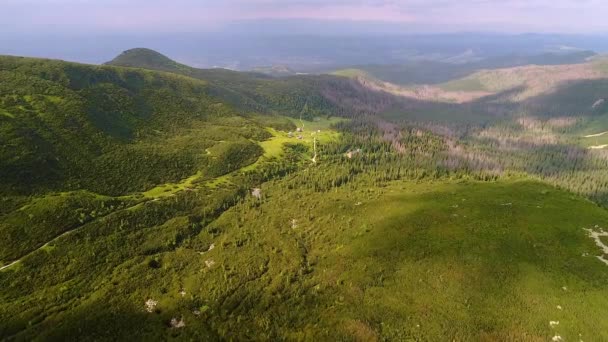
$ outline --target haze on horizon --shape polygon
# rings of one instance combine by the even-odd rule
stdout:
[[[0,55],[10,55],[51,58],[95,64],[106,62],[125,50],[138,47],[151,48],[189,65],[200,67],[220,67],[241,70],[250,70],[260,66],[284,65],[301,72],[312,72],[343,66],[363,64],[398,64],[417,59],[472,61],[503,55],[530,55],[567,50],[584,50],[602,53],[608,51],[608,21],[603,20],[608,11],[608,2],[597,0],[362,0],[127,0],[0,0]]]
[[[242,27],[242,23],[248,24],[240,32],[249,32],[252,27],[259,29],[270,22],[285,25],[303,20],[320,22],[320,26],[311,25],[306,28],[311,33],[347,33],[351,31],[374,31],[396,33],[426,32],[431,33],[464,31],[518,33],[522,32],[595,34],[608,32],[608,21],[604,20],[608,10],[608,2],[599,0],[416,0],[188,0],[0,0],[0,32],[7,34],[45,35],[52,34],[149,34],[187,32],[220,32]]]

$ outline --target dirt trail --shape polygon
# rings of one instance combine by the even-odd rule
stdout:
[[[74,228],[66,231],[54,237],[39,247],[31,251],[17,259],[4,266],[0,267],[0,271],[8,268],[20,262],[25,258],[36,252],[45,248],[61,238],[73,233],[81,229],[85,226],[89,224],[98,220],[103,219],[110,215],[127,210],[130,210],[144,203],[149,202],[154,200],[145,200],[134,205],[126,208],[111,212],[106,215],[99,217],[94,220],[81,225]]]
[[[595,134],[588,135],[584,136],[584,138],[588,138],[597,137],[604,136],[602,135],[608,134],[608,131],[604,131],[606,132],[603,132]]]
[[[608,147],[608,144],[603,144],[605,145],[600,145],[590,146],[589,149],[603,149],[607,147]]]
[[[93,221],[91,221],[64,232],[54,237],[39,247],[31,251],[6,265],[0,267],[0,271],[10,268],[32,254],[47,247],[58,240],[81,229],[88,224],[97,220],[102,219],[110,215],[127,210],[132,210],[146,203],[159,201],[161,198],[173,195],[176,191],[167,193],[168,192],[160,192],[156,193],[152,189],[142,194],[148,194],[147,198],[129,207],[112,212],[100,217]],[[192,181],[199,177],[200,177],[200,171],[194,175],[176,184],[192,186]],[[222,176],[217,177],[207,181],[207,184],[228,175],[236,173],[246,168],[247,166]],[[173,188],[173,184],[169,185],[165,184],[158,187],[168,187]],[[182,191],[184,189],[179,188],[178,191]]]
[[[0,271],[1,271],[12,266],[16,264],[20,261],[20,259],[15,261],[14,261],[11,263],[4,266],[0,267]]]
[[[172,196],[177,192],[196,188],[193,182],[201,176],[201,172],[199,171],[194,175],[187,178],[178,183],[165,184],[160,185],[155,188],[141,194],[148,195],[145,199],[129,207],[108,213],[108,214],[97,218],[93,221],[91,221],[64,232],[54,237],[39,247],[31,251],[6,265],[0,267],[0,271],[7,269],[22,261],[23,259],[40,250],[45,248],[60,239],[79,230],[90,223],[116,213],[124,211],[132,210],[140,206],[149,202],[155,202],[160,200],[165,197]],[[250,169],[255,168],[259,161],[263,159],[264,155],[261,155],[256,162],[226,174],[207,180],[206,185],[212,184],[213,182]],[[315,155],[312,162],[316,162],[317,155],[316,152],[316,135],[314,138],[315,151]],[[159,191],[158,189],[162,190],[167,188],[172,190],[170,191]],[[179,186],[174,190],[175,185]],[[208,154],[211,151],[206,150]]]

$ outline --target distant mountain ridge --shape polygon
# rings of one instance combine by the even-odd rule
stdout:
[[[267,78],[261,74],[242,72],[221,68],[203,69],[195,68],[178,62],[154,50],[146,48],[134,48],[122,52],[118,56],[103,64],[113,66],[141,68],[145,69],[177,73],[196,78],[209,78],[214,79],[224,77],[236,77],[241,76],[258,77]]]
[[[61,189],[85,189],[99,193],[115,195],[145,190],[156,184],[182,179],[198,169],[213,175],[253,161],[260,152],[255,142],[269,138],[266,126],[294,129],[285,116],[300,117],[310,119],[321,116],[350,115],[357,113],[352,102],[339,103],[350,96],[356,101],[365,90],[349,80],[329,76],[274,79],[266,76],[220,69],[197,69],[176,62],[154,50],[139,48],[128,50],[103,66],[72,63],[56,60],[0,56],[0,176],[3,180],[0,191],[15,194],[34,194]],[[216,145],[220,141],[229,141],[242,152],[231,151],[232,161],[216,154],[213,158],[199,152]]]
[[[112,60],[103,64],[108,65],[128,67],[135,67],[173,72],[177,70],[187,71],[193,68],[177,62],[158,52],[147,48],[133,48],[135,49],[130,49],[123,52]]]
[[[385,65],[375,64],[354,66],[333,71],[333,74],[349,76],[354,73],[365,74],[383,81],[402,86],[427,85],[435,85],[468,76],[482,70],[508,68],[530,65],[559,65],[583,63],[597,54],[591,51],[570,51],[566,53],[546,53],[535,55],[509,55],[487,58],[465,63],[444,60],[440,61],[427,60],[409,61],[399,64]]]
[[[291,76],[299,74],[299,73],[285,65],[275,65],[271,66],[265,66],[257,67],[252,69],[253,72],[259,73],[275,77],[282,77]]]
[[[137,48],[125,51],[104,65],[138,68],[174,73],[209,82],[209,87],[212,94],[238,109],[249,111],[269,112],[284,115],[311,119],[316,116],[337,115],[355,115],[365,111],[373,110],[369,104],[371,102],[385,103],[391,95],[378,93],[365,88],[354,81],[333,75],[287,75],[291,70],[284,68],[271,68],[287,78],[276,78],[264,72],[241,72],[222,68],[206,69],[195,68],[179,63],[156,51],[145,48]],[[370,96],[371,91],[374,95]]]

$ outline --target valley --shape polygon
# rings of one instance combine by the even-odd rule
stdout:
[[[0,56],[0,233],[0,338],[8,340],[175,340],[346,340],[487,341],[606,340],[608,327],[604,317],[608,303],[608,271],[604,228],[608,226],[608,155],[602,146],[607,142],[608,117],[606,76],[597,59],[539,65],[462,66],[425,86],[383,81],[371,70],[278,77],[220,69],[199,69],[176,62],[150,49],[130,49],[104,65],[89,65],[50,60]]]

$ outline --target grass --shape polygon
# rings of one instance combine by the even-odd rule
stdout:
[[[482,70],[461,79],[452,80],[439,85],[440,88],[449,91],[474,91],[495,92],[495,93],[517,87],[525,84],[528,76],[515,67],[513,73],[506,69],[490,70]],[[537,67],[541,70],[542,70],[542,67]]]
[[[293,287],[311,287],[315,308],[306,307],[303,302],[288,296],[285,301],[295,300],[301,320],[308,316],[322,327],[333,326],[346,336],[362,339],[372,336],[396,340],[476,340],[486,338],[502,340],[550,339],[555,332],[567,339],[573,339],[579,335],[599,337],[606,324],[601,318],[608,288],[597,280],[607,278],[607,268],[595,259],[581,257],[583,252],[594,252],[596,248],[581,228],[608,223],[607,213],[586,201],[533,182],[500,182],[493,184],[469,183],[395,183],[380,191],[341,191],[321,197],[300,193],[282,195],[275,192],[269,194],[282,204],[280,210],[269,203],[258,209],[263,215],[245,226],[265,226],[264,231],[248,237],[252,244],[262,244],[273,235],[281,241],[270,244],[281,248],[285,258],[305,258],[312,267],[311,272],[282,291],[298,293]],[[233,265],[239,261],[229,257],[236,249],[228,247],[222,262]],[[289,247],[289,239],[305,246],[306,256]],[[290,233],[282,222],[288,222],[291,216],[297,220],[298,228]],[[228,222],[234,217],[229,213],[219,221],[218,226]],[[562,323],[555,331],[548,326],[552,319]],[[560,304],[565,310],[555,309]]]
[[[345,120],[341,118],[318,118],[313,121],[304,121],[305,131],[301,134],[304,139],[298,140],[295,134],[290,137],[288,132],[279,131],[271,127],[265,128],[273,137],[258,143],[264,150],[263,155],[255,162],[249,165],[243,167],[230,173],[237,173],[255,170],[264,160],[281,157],[283,152],[283,148],[286,143],[290,143],[301,142],[312,147],[313,139],[308,133],[313,131],[319,143],[327,143],[335,141],[339,138],[340,134],[331,128],[331,126]],[[155,199],[166,197],[173,196],[178,192],[194,188],[198,180],[202,178],[203,173],[199,170],[197,173],[178,182],[162,184],[143,192],[144,197]],[[231,175],[229,173],[209,179],[205,182],[206,186],[214,188],[223,183],[230,183]],[[214,156],[215,148],[209,148],[204,152],[208,155]],[[293,122],[295,125],[301,125],[300,121],[292,118],[283,118]]]
[[[69,89],[60,88],[61,103],[37,95],[3,101],[17,117],[31,120],[5,130],[12,146],[21,146],[22,130],[28,127],[45,127],[38,113],[47,113],[43,120],[61,118],[62,106],[74,106],[74,113],[65,116],[87,120],[78,108],[100,108],[99,116],[111,113],[118,119],[133,110],[124,127],[131,128],[132,140],[98,140],[96,146],[112,147],[92,163],[85,159],[72,162],[95,172],[98,190],[117,185],[111,196],[101,196],[92,191],[73,191],[59,182],[78,188],[72,179],[58,180],[56,192],[3,199],[0,228],[5,239],[0,249],[0,265],[18,259],[18,264],[0,271],[0,339],[31,340],[125,340],[136,336],[143,340],[496,340],[549,340],[557,334],[568,340],[607,340],[608,268],[594,257],[600,250],[582,228],[608,227],[608,212],[588,200],[527,179],[505,179],[493,182],[466,181],[473,173],[446,172],[435,165],[446,161],[441,155],[429,161],[429,168],[415,158],[393,154],[385,142],[363,141],[347,132],[345,141],[331,126],[343,119],[323,118],[304,123],[304,132],[286,133],[301,124],[300,120],[274,116],[241,115],[206,95],[208,84],[181,79],[176,90],[166,75],[156,80],[167,85],[160,91],[131,98],[153,73],[105,67],[93,72],[74,73],[75,64],[60,72],[85,95],[72,98]],[[44,162],[62,161],[51,152],[39,158],[38,148],[47,145],[73,150],[86,141],[77,136],[47,144],[50,135],[35,139],[17,156],[36,157],[6,169],[16,176],[21,167],[46,170]],[[469,122],[476,118],[456,106],[442,105],[422,114],[386,112],[386,118],[432,119],[449,122]],[[311,116],[322,114],[323,103],[295,95],[283,108],[296,108]],[[433,155],[440,144],[437,139],[404,137],[411,149]],[[315,136],[320,144],[329,144],[319,164],[309,162]],[[153,122],[138,121],[150,113],[138,107],[141,99],[155,107]],[[171,69],[177,67],[164,57],[152,55],[152,66]],[[10,85],[50,87],[43,77],[36,83],[15,78]],[[361,145],[363,152],[350,160],[343,156],[345,150]],[[604,122],[599,118],[584,127],[596,133]],[[62,132],[74,122],[68,120],[50,124]],[[149,298],[159,302],[155,311],[147,312],[144,304]],[[169,328],[172,318],[187,322],[183,329]],[[70,130],[95,139],[102,131]],[[258,186],[263,196],[255,199],[247,190]],[[14,182],[21,185],[32,175],[25,174]],[[110,87],[106,78],[129,88]],[[278,103],[285,97],[268,89]],[[182,119],[199,118],[184,125]],[[564,155],[559,148],[548,153]],[[402,178],[420,181],[388,181]],[[552,328],[549,321],[561,322]]]
[[[608,114],[603,114],[599,115],[594,115],[588,117],[575,129],[566,135],[570,137],[576,141],[579,146],[587,147],[608,144],[608,134],[600,135],[602,136],[586,137],[589,135],[596,135],[608,131]]]
[[[15,115],[5,110],[0,108],[0,115],[10,118],[15,118]]]
[[[349,78],[364,77],[371,77],[371,75],[360,69],[350,68],[348,69],[343,69],[335,71],[331,73],[332,75],[345,77]]]
[[[586,138],[582,138],[580,141],[584,147],[589,147],[589,148],[597,146],[608,145],[608,137],[606,136],[602,136],[600,137]]]
[[[480,91],[488,91],[487,87],[478,79],[473,77],[466,78],[450,81],[440,85],[440,88],[446,91],[467,91],[471,92]]]
[[[268,130],[273,136],[269,139],[260,143],[260,146],[264,149],[264,153],[263,157],[267,158],[278,157],[281,155],[283,145],[294,138],[289,138],[285,132],[278,131],[269,127]]]
[[[449,340],[547,340],[557,334],[569,341],[578,338],[606,340],[607,322],[602,318],[608,301],[608,268],[592,256],[599,251],[582,227],[608,226],[608,213],[590,202],[536,182],[515,180],[486,183],[460,181],[422,182],[397,181],[382,187],[371,187],[364,183],[355,183],[323,194],[307,189],[290,190],[289,179],[264,184],[263,189],[267,200],[257,204],[246,201],[228,210],[182,247],[128,258],[92,283],[95,289],[71,305],[68,311],[54,311],[19,337],[26,338],[36,331],[49,339],[79,336],[79,330],[93,338],[126,337],[133,333],[155,339],[232,339]],[[157,250],[189,226],[187,217],[176,217],[136,232],[124,231],[121,238],[113,234],[86,242],[92,252],[116,248],[113,241],[137,242],[138,249]],[[41,265],[33,259],[22,262],[19,271],[1,273],[0,279],[20,279],[35,269],[43,274],[57,266],[63,256],[81,243],[76,235],[47,252],[56,256]],[[12,300],[13,287],[8,288],[0,310],[10,310],[20,302]],[[69,281],[45,290],[47,295],[71,293]],[[187,325],[183,330],[168,329],[167,322],[173,317],[183,317]],[[158,313],[147,314],[142,307],[148,297],[158,301]],[[559,327],[551,328],[548,321],[560,321]],[[158,203],[137,210],[151,210]]]
[[[436,340],[448,337],[452,340],[477,340],[487,338],[506,340],[549,339],[554,332],[548,325],[550,320],[561,321],[561,326],[555,331],[567,340],[576,338],[580,334],[598,337],[596,324],[604,325],[599,318],[606,300],[602,298],[608,288],[596,283],[595,277],[606,278],[606,267],[592,259],[581,258],[581,252],[595,250],[581,228],[595,224],[606,224],[606,213],[581,200],[577,200],[556,192],[542,196],[544,187],[534,183],[517,182],[485,185],[477,184],[441,184],[405,185],[406,191],[391,186],[388,194],[363,206],[357,216],[365,219],[353,219],[351,241],[345,238],[335,260],[329,255],[322,264],[350,294],[345,307],[358,306],[368,320],[375,323],[384,338],[393,339]],[[580,305],[581,298],[586,297],[590,306]],[[567,272],[561,267],[566,263],[573,268]],[[556,310],[557,304],[567,310]]]
[[[208,187],[213,188],[217,188],[223,185],[226,185],[231,184],[231,180],[232,178],[230,174],[228,174],[218,177],[217,177],[207,181],[205,184]],[[241,169],[241,171],[245,171],[250,169],[251,165]]]
[[[331,129],[331,126],[340,122],[345,121],[345,119],[336,117],[329,118],[317,118],[312,121],[304,121],[304,133],[311,133],[319,131],[321,132],[315,134],[318,140],[322,142],[327,142],[334,141],[340,136],[339,133]],[[300,121],[292,118],[290,118],[299,128],[301,125]],[[312,142],[312,140],[303,133],[304,140]]]
[[[591,60],[594,69],[600,72],[604,73],[608,73],[608,58],[605,56],[599,56]]]
[[[340,137],[340,133],[330,127],[346,119],[333,117],[331,118],[318,118],[312,121],[304,121],[304,132],[300,133],[296,132],[292,132],[292,136],[289,136],[288,132],[282,131],[278,131],[272,128],[267,128],[272,135],[270,139],[259,143],[264,150],[263,158],[258,159],[256,163],[250,165],[240,170],[243,171],[251,171],[258,167],[261,162],[272,158],[278,158],[282,155],[284,145],[288,143],[303,143],[312,149],[314,137],[316,137],[318,143],[327,143],[335,141]],[[289,118],[297,127],[301,127],[302,123],[298,119]],[[303,136],[301,140],[296,137],[299,135]]]
[[[198,171],[197,173],[176,183],[169,183],[160,185],[153,188],[143,193],[144,196],[148,198],[159,198],[171,196],[180,191],[182,191],[193,187],[195,181],[202,176],[202,172]]]
[[[490,122],[496,120],[494,117],[473,111],[462,107],[437,104],[420,110],[406,110],[399,108],[391,108],[379,114],[385,119],[391,121],[436,122],[446,122],[458,124],[481,124]]]

